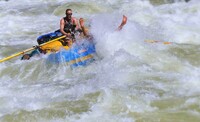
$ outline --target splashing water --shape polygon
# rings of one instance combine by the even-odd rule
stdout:
[[[46,121],[57,122],[63,121],[92,122],[98,121],[107,122],[155,122],[159,121],[164,122],[174,121],[179,122],[196,122],[200,121],[200,99],[199,95],[200,77],[200,54],[199,43],[200,37],[199,33],[200,29],[200,2],[197,0],[191,0],[188,2],[181,0],[174,1],[168,0],[135,0],[104,0],[100,1],[96,0],[69,0],[68,2],[61,0],[48,1],[44,0],[33,1],[27,0],[10,0],[6,1],[0,1],[0,22],[1,26],[0,33],[0,58],[2,58],[31,47],[37,44],[36,40],[38,36],[46,33],[56,31],[59,27],[59,21],[64,15],[65,8],[71,8],[74,16],[78,18],[83,17],[86,21],[86,25],[95,39],[96,51],[99,59],[85,67],[79,67],[72,69],[66,64],[49,65],[46,63],[47,55],[36,57],[28,61],[21,61],[20,57],[1,63],[0,68],[0,121],[4,122],[11,121],[20,122],[31,121],[38,121],[42,122]],[[128,22],[120,32],[115,30],[121,22],[122,15],[128,16]],[[156,40],[155,44],[145,40]],[[168,45],[162,42],[170,42]]]

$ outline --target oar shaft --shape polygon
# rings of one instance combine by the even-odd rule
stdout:
[[[39,44],[39,48],[41,46],[43,46],[47,44],[51,43],[55,41],[57,41],[66,37],[65,35],[63,36],[62,36],[53,40],[47,42],[40,45]]]
[[[7,57],[0,60],[0,63],[15,57],[30,51],[34,50],[36,48],[31,48],[26,50],[25,50],[22,52],[17,53]]]
[[[162,41],[152,40],[145,40],[145,42],[152,43],[158,43],[167,44],[165,45],[169,44],[173,44],[173,42],[169,42],[165,41],[166,42]]]
[[[28,49],[27,49],[23,51],[12,55],[7,57],[0,60],[0,63],[8,60],[23,54],[27,52],[31,51],[35,49],[35,47],[33,47]],[[57,41],[66,37],[67,36],[63,36],[59,37],[55,39],[48,42],[42,44],[37,47],[40,47],[46,45],[55,41]]]

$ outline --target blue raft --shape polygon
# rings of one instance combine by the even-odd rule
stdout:
[[[96,50],[95,52],[95,47],[94,43],[86,40],[85,40],[80,43],[81,44],[75,43],[69,48],[71,49],[67,50],[63,49],[58,52],[54,53],[52,53],[48,56],[47,61],[47,62],[55,64],[64,63],[66,63],[72,67],[82,66],[86,66],[89,63],[93,62],[95,60],[94,57]]]

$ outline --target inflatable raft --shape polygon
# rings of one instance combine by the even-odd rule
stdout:
[[[56,32],[46,34],[39,37],[38,37],[37,41],[39,45],[39,48],[33,51],[29,54],[25,54],[28,55],[31,57],[41,53],[47,54],[48,55],[47,62],[52,64],[65,63],[69,65],[74,67],[79,66],[84,66],[93,61],[94,61],[95,47],[93,42],[86,39],[80,40],[73,43],[71,42],[73,41],[68,41],[68,44],[65,44],[67,43],[63,41],[62,34],[58,31],[54,31]],[[43,45],[44,43],[48,43],[44,45]],[[24,57],[23,55],[22,60]]]

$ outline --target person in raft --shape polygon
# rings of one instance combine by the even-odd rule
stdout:
[[[67,37],[63,40],[67,42],[70,41],[74,42],[75,40],[75,35],[77,32],[81,33],[82,31],[80,27],[79,28],[78,20],[74,17],[72,17],[72,10],[70,9],[66,9],[66,16],[61,19],[60,22],[60,32]]]

